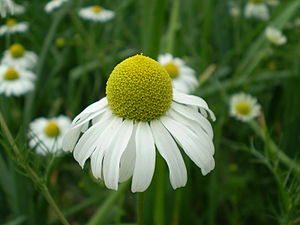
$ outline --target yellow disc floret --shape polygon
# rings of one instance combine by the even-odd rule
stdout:
[[[54,121],[49,121],[46,126],[44,130],[44,132],[45,132],[47,136],[52,137],[56,137],[60,134],[60,130],[58,124]]]
[[[6,24],[8,26],[12,26],[16,24],[17,23],[16,19],[7,19]]]
[[[95,13],[100,13],[103,9],[101,6],[97,5],[93,6],[92,7],[92,11]]]
[[[25,51],[24,47],[20,44],[16,43],[16,44],[11,45],[9,49],[9,51],[12,57],[15,58],[19,58],[23,56],[25,52]]]
[[[248,103],[244,102],[239,102],[238,104],[237,102],[236,108],[237,112],[242,115],[248,115],[250,113],[251,109],[251,107]]]
[[[106,90],[108,104],[114,114],[120,117],[140,121],[150,121],[164,115],[169,108],[172,101],[172,85],[170,77],[165,69],[156,61],[148,57],[141,55],[136,55],[123,61],[114,68],[108,80]]]
[[[164,67],[167,71],[171,78],[173,79],[177,77],[178,77],[179,73],[179,69],[177,65],[176,66],[175,62],[171,61],[173,62],[170,62],[164,65]]]
[[[65,43],[65,39],[61,37],[59,38],[57,38],[55,42],[56,47],[59,48],[60,48],[64,47]]]
[[[10,81],[15,80],[20,78],[18,77],[20,77],[18,73],[14,68],[10,67],[9,67],[4,74],[3,78],[6,80]]]

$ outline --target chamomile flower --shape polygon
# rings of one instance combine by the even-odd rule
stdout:
[[[116,190],[119,182],[123,182],[132,177],[132,192],[144,192],[150,184],[154,173],[157,150],[167,163],[169,169],[171,185],[174,189],[185,186],[187,179],[187,172],[185,164],[178,146],[180,146],[183,150],[201,170],[204,176],[214,169],[215,163],[214,158],[213,131],[210,123],[207,118],[208,114],[214,121],[215,117],[204,100],[200,97],[173,92],[171,78],[163,67],[153,59],[142,55],[136,55],[123,61],[114,68],[107,82],[106,91],[107,96],[89,106],[73,120],[71,129],[66,134],[63,141],[63,150],[73,152],[74,157],[79,163],[83,167],[87,159],[91,158],[91,167],[93,175],[97,178],[102,179],[108,188]]]
[[[239,120],[246,122],[251,120],[258,116],[259,115],[261,110],[261,106],[258,104],[257,99],[248,94],[244,93],[240,93],[232,96],[230,100],[230,115],[234,117]]]
[[[27,31],[28,29],[28,23],[26,22],[17,22],[17,20],[15,19],[8,19],[4,25],[0,26],[0,36],[6,35],[6,34],[23,33]]]
[[[54,118],[47,119],[42,117],[36,119],[30,123],[29,139],[30,137],[29,146],[34,149],[35,149],[38,154],[45,155],[48,153],[62,153],[62,139],[66,132],[69,128],[71,124],[70,118],[66,116],[61,115]]]
[[[2,94],[8,96],[20,96],[25,94],[33,90],[34,89],[34,85],[35,75],[31,72],[20,68],[7,66],[5,65],[1,65],[0,68],[0,94]]]
[[[97,5],[93,5],[95,6],[91,6],[80,9],[79,14],[80,17],[84,19],[96,22],[105,22],[111,20],[113,17],[114,19],[115,14],[113,11],[106,9],[101,6]]]
[[[189,93],[195,89],[195,88],[198,84],[198,82],[195,76],[195,71],[186,65],[180,58],[176,58],[171,55],[171,54],[168,53],[166,54],[159,55],[158,60],[161,65],[166,69],[172,80],[173,86],[176,91],[179,91],[183,93]]]
[[[10,66],[15,66],[24,68],[29,69],[31,69],[36,65],[38,56],[33,52],[32,51],[28,51],[20,44],[16,43],[16,44],[11,45],[8,50],[5,51],[4,56],[2,60],[2,63],[7,65]]]
[[[45,6],[45,11],[48,13],[50,13],[62,6],[67,0],[52,0],[48,2]]]
[[[286,36],[283,35],[281,31],[273,27],[267,27],[266,31],[265,32],[266,37],[268,40],[270,42],[275,45],[282,45],[286,43],[287,41],[287,40]]]
[[[24,13],[25,11],[25,7],[22,5],[15,3],[13,3],[14,11],[14,15],[17,16],[15,15],[20,15]]]
[[[245,7],[245,11],[244,13],[246,18],[253,18],[263,20],[268,20],[269,18],[269,10],[267,6],[264,2],[264,0],[248,0],[248,2]]]
[[[9,14],[13,15],[15,13],[14,2],[11,0],[0,0],[0,13],[1,17],[6,17],[8,13]]]

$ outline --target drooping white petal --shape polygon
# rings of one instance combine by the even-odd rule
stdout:
[[[176,102],[178,102],[184,104],[197,106],[204,109],[208,112],[209,112],[211,118],[214,120],[216,119],[214,114],[209,108],[206,102],[201,98],[197,96],[188,95],[181,93],[175,92],[173,96],[173,100]]]
[[[120,170],[119,181],[120,183],[125,181],[129,179],[133,174],[134,168],[135,167],[136,153],[135,137],[136,131],[136,125],[134,125],[134,128],[131,137],[127,146],[121,158],[120,165]]]
[[[158,150],[161,155],[165,160],[167,163],[170,173],[170,180],[171,184],[174,189],[185,186],[185,185],[187,181],[187,173],[186,169],[181,153],[172,137],[167,130],[161,123],[159,120],[155,120],[150,122],[150,125],[153,137]]]
[[[80,133],[80,128],[72,128],[68,130],[64,136],[63,140],[62,147],[64,151],[68,151],[72,152],[79,137]]]
[[[119,169],[120,161],[121,157],[127,146],[131,136],[133,128],[133,121],[129,120],[124,120],[122,123],[121,127],[117,130],[113,136],[113,140],[107,148],[109,150],[105,152],[105,154],[103,163],[103,167],[104,181],[106,186],[111,189],[117,190],[118,186],[119,174]]]
[[[154,173],[155,165],[155,155],[156,157],[154,141],[151,130],[150,126],[145,122],[139,122],[137,126],[136,135],[136,158],[134,170],[131,190],[134,192],[141,192],[145,191],[150,184]]]
[[[200,137],[202,136],[197,136],[189,129],[180,123],[168,117],[164,117],[160,120],[169,131],[183,149],[186,153],[195,163],[201,170],[203,175],[205,175],[211,171],[215,165],[214,159],[210,153],[212,151],[208,149],[207,141],[212,141],[210,140],[206,140]]]

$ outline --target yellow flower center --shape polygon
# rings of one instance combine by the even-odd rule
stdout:
[[[103,9],[101,6],[97,5],[93,6],[92,7],[92,11],[95,13],[100,13]]]
[[[164,65],[164,67],[167,71],[171,78],[173,79],[177,77],[178,77],[179,73],[179,69],[177,65],[176,66],[175,62],[171,61],[173,62],[170,62]]]
[[[23,56],[25,52],[25,48],[20,44],[14,44],[10,46],[9,51],[12,57],[15,58],[19,58]]]
[[[242,115],[248,115],[250,113],[251,109],[250,105],[248,103],[244,102],[241,102],[237,104],[236,107],[237,112]]]
[[[64,47],[65,43],[65,39],[63,38],[57,38],[55,43],[57,48],[61,48]]]
[[[12,26],[16,24],[17,23],[16,19],[8,19],[6,22],[7,27],[8,26]]]
[[[164,115],[171,105],[173,95],[171,79],[166,70],[156,61],[148,57],[141,55],[136,55],[126,59],[117,65],[112,72],[108,80],[106,90],[108,105],[114,113],[116,115],[123,118],[141,121],[150,121]]]
[[[6,80],[10,81],[15,80],[20,78],[18,77],[20,77],[18,73],[14,68],[10,67],[9,67],[4,74],[3,78]]]
[[[249,0],[249,2],[254,3],[263,3],[265,1],[263,0]]]
[[[54,121],[49,121],[44,130],[47,136],[52,137],[56,137],[60,134],[60,130],[58,124]]]

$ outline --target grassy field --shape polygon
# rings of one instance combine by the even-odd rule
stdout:
[[[0,93],[0,225],[46,225],[50,224],[95,225],[143,225],[141,221],[137,222],[137,214],[144,215],[145,225],[268,225],[272,224],[289,225],[300,225],[300,100],[300,23],[300,0],[281,0],[277,6],[268,5],[269,19],[265,20],[244,17],[247,0],[102,0],[69,0],[50,13],[45,12],[46,0],[18,0],[18,4],[25,6],[25,13],[0,19],[2,26],[10,18],[28,22],[28,31],[0,36],[1,57],[13,43],[20,43],[28,50],[35,52],[38,56],[36,64],[30,70],[34,75],[34,89],[21,96],[10,96]],[[216,121],[212,123],[214,133],[215,159],[216,168],[205,177],[187,155],[183,154],[188,173],[188,181],[185,187],[174,190],[170,184],[168,168],[162,157],[158,155],[153,181],[144,194],[144,201],[136,203],[137,194],[130,191],[131,179],[119,185],[118,191],[108,190],[100,179],[94,178],[89,161],[82,169],[70,153],[54,154],[39,154],[29,143],[30,123],[38,117],[50,118],[66,114],[71,120],[89,105],[105,96],[106,83],[114,67],[127,57],[140,54],[156,59],[163,53],[169,53],[184,60],[187,65],[195,70],[198,85],[189,93],[203,97],[217,117]],[[239,120],[230,114],[231,96],[243,92],[252,95],[261,107],[260,113],[253,118],[246,121]],[[82,19],[78,13],[81,8],[96,4],[113,11],[116,15],[110,20],[99,23]],[[273,44],[266,36],[266,27],[278,28],[286,38],[286,44]]]

